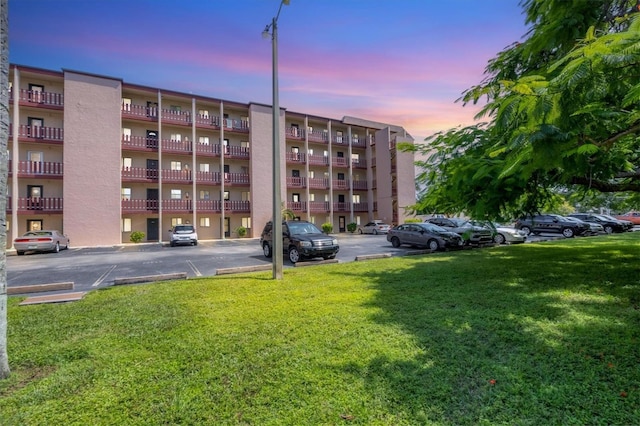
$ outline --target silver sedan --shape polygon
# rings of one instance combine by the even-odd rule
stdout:
[[[58,252],[62,249],[68,249],[70,241],[67,236],[56,230],[42,230],[38,231],[31,231],[27,232],[20,237],[14,239],[14,247],[18,255],[23,255],[26,251],[43,252]]]

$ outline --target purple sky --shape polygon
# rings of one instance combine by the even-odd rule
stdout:
[[[487,62],[506,46],[521,39],[526,31],[522,11],[515,0],[291,0],[289,6],[283,6],[278,22],[280,106],[292,111],[338,119],[348,115],[404,126],[419,142],[433,132],[471,123],[477,108],[454,103],[464,90],[480,82]],[[9,0],[10,59],[12,63],[55,70],[68,69],[122,78],[125,82],[243,102],[272,103],[271,40],[262,38],[261,33],[277,12],[280,0]]]

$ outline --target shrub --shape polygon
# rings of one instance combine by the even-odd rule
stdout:
[[[241,226],[239,226],[236,230],[237,235],[241,238],[247,235],[247,230],[245,227]]]
[[[321,225],[321,227],[323,232],[327,234],[331,233],[333,230],[333,226],[331,222],[326,222]]]
[[[418,223],[422,222],[422,219],[418,218],[407,218],[406,220],[405,218],[405,223]]]
[[[141,231],[135,231],[131,233],[130,237],[130,241],[134,243],[138,243],[142,241],[145,237],[145,233]]]
[[[353,222],[348,224],[347,225],[347,231],[351,233],[354,233],[356,231],[357,227],[357,223]]]

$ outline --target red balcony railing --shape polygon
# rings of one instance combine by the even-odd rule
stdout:
[[[309,178],[308,181],[309,188],[321,189],[325,189],[329,188],[329,180],[324,178]]]
[[[285,130],[286,138],[291,139],[303,140],[304,138],[304,130],[297,127],[286,127]]]
[[[287,208],[293,211],[306,211],[306,202],[296,202],[288,201],[287,204]]]
[[[224,173],[225,183],[227,185],[235,185],[244,186],[250,184],[250,178],[249,174],[245,173]]]
[[[170,139],[163,139],[161,142],[162,152],[168,152],[182,154],[187,154],[191,153],[192,146],[190,141],[186,141]]]
[[[153,169],[134,167],[126,167],[122,169],[122,179],[130,181],[154,181],[158,179],[158,169]]]
[[[350,211],[350,203],[346,202],[334,202],[333,205],[333,210],[339,212],[345,212]]]
[[[301,153],[293,152],[286,152],[286,162],[289,163],[296,163],[301,164],[305,163],[305,154]]]
[[[196,144],[195,145],[196,149],[196,153],[200,155],[206,155],[219,156],[220,154],[220,145],[216,144],[208,144],[198,143]]]
[[[218,129],[220,126],[220,118],[217,116],[215,116],[199,114],[198,116],[197,114],[195,121],[197,126],[202,127],[207,127],[214,128]]]
[[[353,208],[354,212],[364,212],[368,211],[368,203],[364,202],[359,202],[361,203],[353,203]]]
[[[208,172],[196,171],[196,182],[200,184],[214,184],[218,185],[221,183],[220,174],[219,172]]]
[[[334,167],[340,167],[347,168],[348,166],[348,162],[346,158],[342,157],[336,157],[332,158],[332,163]]]
[[[361,180],[353,180],[352,183],[352,188],[355,190],[367,190],[367,181]]]
[[[25,104],[33,106],[40,105],[47,106],[60,107],[64,107],[64,98],[63,94],[57,93],[47,92],[33,91],[25,89],[20,89],[20,96],[19,100],[21,104]],[[12,99],[13,92],[11,90],[10,98]]]
[[[159,200],[149,199],[129,199],[121,201],[122,211],[130,213],[135,212],[157,212],[159,209]]]
[[[142,136],[122,135],[122,148],[125,149],[145,151],[156,151],[158,148],[158,140],[155,138],[149,138]]]
[[[63,177],[63,163],[51,162],[42,162],[20,161],[18,163],[18,168],[17,172],[19,177]],[[8,165],[10,174],[12,171],[12,164],[10,160]]]
[[[39,126],[19,125],[18,130],[18,137],[23,140],[28,139],[35,142],[41,141],[46,142],[55,142],[62,143],[64,138],[64,133],[62,128]],[[13,137],[13,125],[9,124],[9,137]]]
[[[232,212],[250,212],[250,201],[234,200],[225,200],[224,205],[225,211]]]
[[[191,116],[190,112],[163,109],[161,117],[163,122],[166,122],[174,124],[191,124]]]
[[[329,136],[327,132],[315,130],[311,130],[313,131],[308,132],[308,140],[312,142],[328,143],[328,140]]]
[[[226,156],[233,158],[242,158],[244,159],[249,158],[249,149],[250,148],[246,147],[231,145],[226,145],[228,146],[224,146],[225,157]]]
[[[330,203],[328,202],[309,202],[309,210],[313,212],[327,212],[331,209],[329,209]]]
[[[249,132],[249,124],[247,120],[225,118],[221,121],[224,125],[225,130],[229,131],[242,132]]]
[[[156,121],[158,116],[158,112],[157,107],[141,105],[125,104],[123,103],[121,106],[122,117],[127,117]]]
[[[344,190],[349,189],[349,181],[347,180],[335,179],[331,182],[333,183],[333,188],[337,190]]]
[[[287,187],[290,188],[304,188],[306,183],[306,179],[303,177],[296,177],[288,176],[287,178],[286,176]]]
[[[366,160],[362,159],[352,159],[352,164],[354,168],[361,168],[366,169]]]
[[[29,212],[40,213],[62,213],[63,209],[63,198],[26,197],[18,198],[18,211],[24,213]],[[7,209],[11,208],[11,199],[8,199]]]
[[[184,183],[188,183],[192,181],[192,170],[176,170],[162,169],[161,174],[163,182]]]
[[[328,166],[329,164],[329,159],[327,156],[319,155],[308,155],[308,161],[310,165],[324,165]]]

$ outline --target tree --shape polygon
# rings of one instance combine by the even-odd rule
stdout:
[[[10,376],[7,348],[7,290],[6,267],[6,231],[6,215],[8,168],[8,156],[7,152],[9,117],[9,111],[8,107],[9,101],[8,91],[9,83],[8,78],[9,74],[8,35],[8,0],[0,0],[0,244],[3,248],[0,252],[0,379],[4,379]]]
[[[509,46],[488,64],[484,82],[466,91],[460,100],[466,103],[486,100],[486,104],[477,117],[488,121],[435,134],[426,139],[427,144],[414,148],[423,152],[428,159],[419,163],[423,171],[418,177],[418,184],[425,189],[420,195],[416,210],[446,213],[466,213],[475,218],[511,218],[520,214],[540,211],[554,205],[560,190],[612,193],[627,192],[640,194],[640,12],[637,0],[611,0],[583,1],[527,0],[522,3],[526,10],[527,22],[532,25],[526,41]]]

